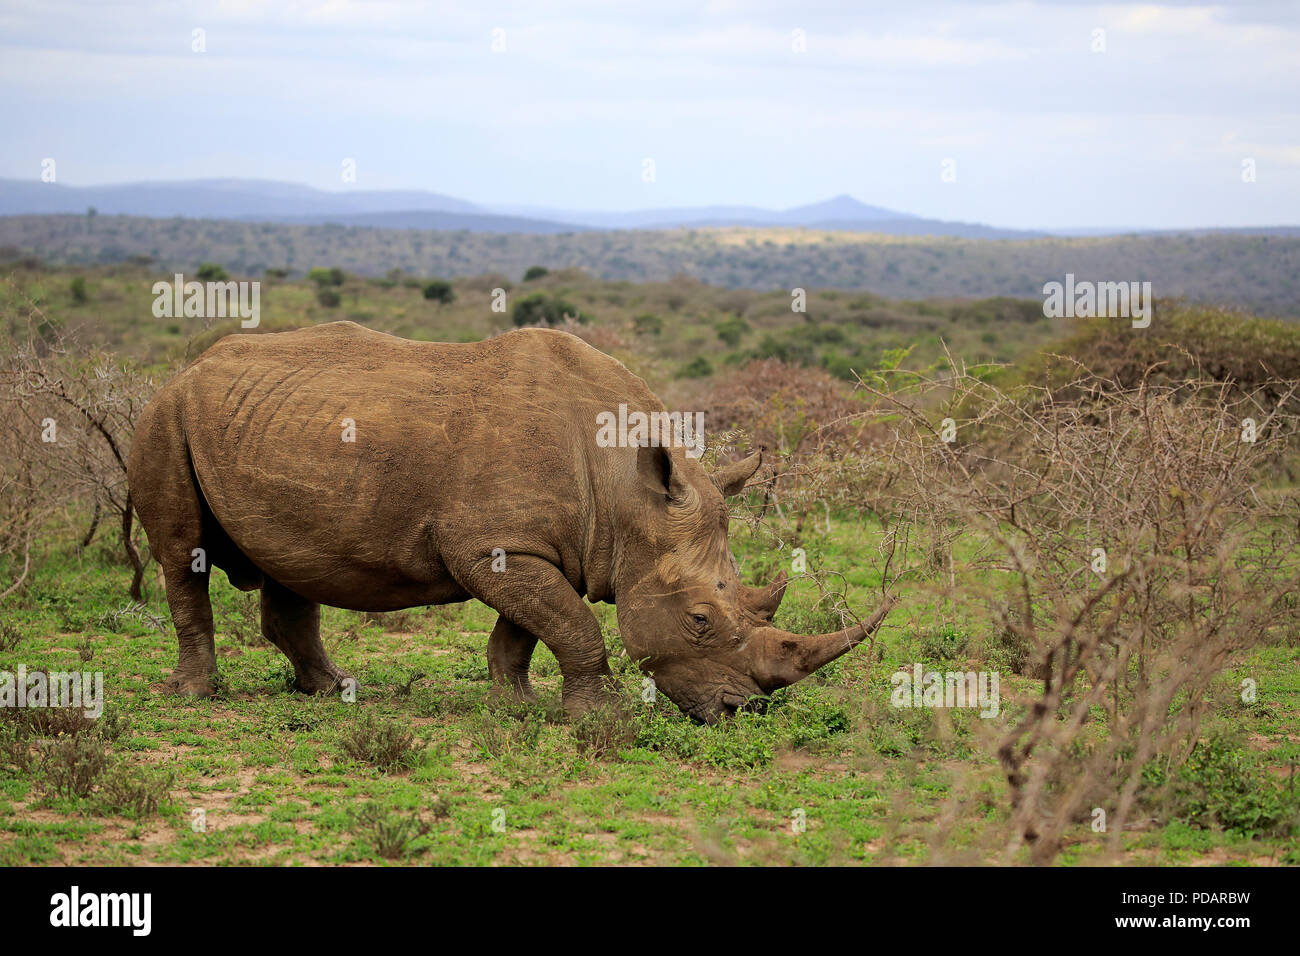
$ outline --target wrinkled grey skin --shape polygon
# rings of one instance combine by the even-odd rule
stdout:
[[[374,612],[477,598],[500,614],[487,646],[491,676],[505,691],[529,698],[528,665],[537,640],[545,642],[560,664],[565,708],[576,714],[608,701],[608,669],[602,631],[583,598],[617,603],[621,640],[666,695],[691,716],[707,722],[734,711],[752,697],[793,682],[855,646],[878,625],[887,607],[859,627],[811,638],[785,633],[770,624],[784,590],[784,578],[768,588],[742,587],[728,544],[725,496],[739,492],[760,465],[757,454],[710,475],[680,448],[599,447],[595,417],[624,403],[632,410],[664,410],[645,384],[617,361],[564,333],[529,328],[473,344],[414,343],[344,322],[290,332],[226,337],[160,390],[141,417],[127,467],[132,499],[162,569],[179,643],[179,660],[166,688],[186,694],[212,694],[217,673],[207,569],[193,570],[196,547],[240,589],[261,589],[262,633],[294,663],[298,687],[312,693],[336,688],[349,678],[330,660],[319,639],[319,604]],[[356,441],[341,441],[344,419],[352,421]]]

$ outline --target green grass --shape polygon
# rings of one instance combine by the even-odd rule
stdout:
[[[105,675],[107,759],[136,774],[170,774],[169,796],[157,810],[138,818],[105,809],[101,795],[50,795],[39,763],[21,771],[0,758],[0,864],[341,864],[672,863],[814,864],[992,862],[1004,846],[1008,801],[992,745],[1036,685],[1003,673],[1003,714],[984,721],[971,711],[897,710],[888,705],[889,675],[900,666],[976,666],[987,636],[979,619],[960,608],[917,601],[896,609],[879,639],[775,696],[766,709],[711,728],[690,723],[665,699],[647,705],[631,694],[632,722],[626,736],[600,753],[560,714],[558,667],[543,646],[538,649],[533,676],[541,698],[535,707],[499,704],[490,696],[484,654],[494,612],[475,603],[374,617],[327,608],[322,626],[330,653],[363,682],[356,703],[290,692],[290,667],[277,650],[235,635],[247,598],[213,575],[223,692],[211,700],[188,701],[156,692],[176,656],[174,636],[155,631],[145,615],[110,615],[125,604],[126,572],[98,545],[82,555],[49,551],[19,603],[5,612],[23,634],[17,648],[0,655],[0,669],[101,670]],[[1250,787],[1267,778],[1285,796],[1285,776],[1298,757],[1294,731],[1300,711],[1300,649],[1271,647],[1224,675],[1214,708],[1219,724],[1249,745],[1233,755],[1234,777],[1217,796],[1232,800],[1238,817],[1254,812]],[[1174,815],[1124,837],[1128,860],[1135,863],[1297,862],[1297,841],[1226,828],[1201,815],[1185,821]],[[877,579],[866,560],[876,527],[841,518],[808,546],[810,565],[845,571],[854,607],[870,611]],[[411,745],[398,761],[371,760],[348,744],[377,730],[411,735]],[[777,621],[789,625],[820,620],[811,583],[795,580]],[[1066,865],[1101,861],[1104,839],[1080,823],[1060,858]],[[613,665],[633,688],[640,686],[618,643],[612,607],[594,608],[606,629]],[[758,568],[767,544],[736,525],[733,542],[745,568]],[[1245,673],[1259,681],[1259,700],[1250,708],[1238,705],[1234,690]],[[151,585],[148,611],[169,623],[157,584]],[[206,829],[195,830],[195,810],[203,811]]]

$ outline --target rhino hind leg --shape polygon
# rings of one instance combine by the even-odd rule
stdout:
[[[172,409],[162,406],[148,410],[138,426],[128,468],[132,503],[147,534],[152,554],[163,571],[167,600],[178,639],[178,664],[162,686],[163,691],[198,696],[211,696],[216,690],[218,672],[215,651],[213,615],[208,593],[209,564],[196,558],[206,548],[204,510],[183,437],[173,422]]]
[[[349,676],[331,661],[320,639],[320,604],[298,596],[269,577],[264,579],[260,599],[262,635],[288,657],[295,669],[295,688],[306,693],[327,693],[341,688]]]
[[[216,691],[218,672],[215,653],[213,616],[208,593],[208,573],[192,571],[190,565],[161,562],[166,585],[166,595],[178,639],[178,664],[163,684],[163,688],[169,692],[201,697],[212,696]]]
[[[499,616],[490,636],[488,644],[488,655],[489,671],[498,693],[513,695],[516,699],[532,703],[536,698],[529,679],[529,668],[532,656],[538,640],[536,636],[512,623],[503,616]]]

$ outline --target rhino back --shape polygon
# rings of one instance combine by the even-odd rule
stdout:
[[[509,553],[534,553],[556,562],[577,585],[600,548],[600,516],[620,470],[607,456],[593,456],[595,414],[625,401],[647,409],[662,408],[639,377],[575,337],[546,330],[523,330],[474,344],[414,343],[345,322],[292,332],[230,337],[215,345],[167,387],[175,393],[194,470],[206,502],[228,535],[258,566],[281,582],[328,603],[341,603],[336,592],[381,588],[391,591],[387,604],[443,595],[449,563],[500,548]]]

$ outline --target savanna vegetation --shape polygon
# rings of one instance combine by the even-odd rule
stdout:
[[[379,277],[395,267],[419,275],[465,278],[497,271],[518,278],[531,266],[581,269],[601,279],[659,283],[680,274],[717,286],[754,289],[831,288],[866,290],[900,300],[937,296],[1040,296],[1043,284],[1072,273],[1084,280],[1150,281],[1157,296],[1181,297],[1207,304],[1236,304],[1262,315],[1300,316],[1300,236],[1217,233],[995,240],[782,228],[718,228],[518,234],[378,228],[337,225],[290,225],[223,220],[157,219],[124,216],[30,215],[0,217],[0,260],[35,256],[54,264],[103,265],[145,260],[159,272],[192,271],[198,261],[210,258],[253,278],[272,268],[298,277],[325,262],[363,276]]]
[[[242,276],[240,261],[211,256],[210,267],[262,282],[260,328],[153,315],[151,284],[168,276],[146,262],[76,267],[17,264],[4,277],[0,322],[0,671],[102,671],[106,713],[94,721],[69,710],[0,709],[0,863],[1059,863],[1300,863],[1300,612],[1300,510],[1296,487],[1300,328],[1284,322],[1161,298],[1148,330],[1106,320],[1066,324],[1043,318],[1040,300],[892,297],[824,288],[805,276],[806,312],[792,311],[789,290],[756,293],[680,277],[640,283],[594,279],[561,257],[520,260],[507,276],[399,271],[363,278],[343,258],[302,259],[288,272]],[[623,707],[568,722],[560,706],[558,666],[542,646],[534,661],[535,706],[504,702],[491,692],[484,647],[496,614],[475,603],[374,615],[325,609],[322,632],[332,657],[362,682],[355,701],[294,694],[290,663],[260,636],[255,598],[212,576],[223,687],[216,698],[193,702],[157,693],[177,653],[160,579],[126,501],[122,463],[135,419],[154,388],[223,333],[253,334],[341,318],[424,340],[468,341],[537,322],[567,329],[628,364],[673,407],[705,411],[710,463],[764,445],[770,461],[732,516],[732,541],[747,584],[791,576],[777,624],[800,633],[834,630],[893,596],[898,603],[873,641],[727,723],[699,726],[646,688],[621,646],[613,607],[598,605]],[[921,671],[997,674],[998,707],[899,706],[897,679]]]

